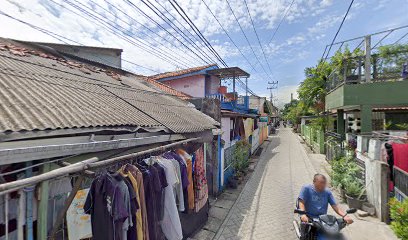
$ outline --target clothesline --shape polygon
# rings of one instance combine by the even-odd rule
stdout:
[[[128,161],[137,157],[151,153],[159,151],[163,151],[169,148],[182,144],[199,140],[202,138],[191,138],[189,139],[183,140],[158,147],[153,148],[135,153],[129,154],[100,161],[96,157],[92,158],[70,165],[28,178],[2,184],[0,184],[0,195],[3,195],[12,192],[16,191],[24,187],[32,185],[61,176],[78,172],[81,172],[86,170],[99,168],[104,167],[125,161]]]
[[[83,206],[84,213],[91,215],[92,237],[99,240],[120,239],[148,239],[153,240],[166,239],[179,240],[183,239],[183,233],[179,213],[189,214],[193,212],[198,213],[208,202],[208,190],[204,167],[204,152],[202,144],[197,150],[192,151],[179,148],[142,159],[136,159],[119,167],[103,172],[94,178]],[[81,237],[89,236],[89,232],[83,232]],[[103,230],[99,226],[104,226]]]

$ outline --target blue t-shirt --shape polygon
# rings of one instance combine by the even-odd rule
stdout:
[[[321,215],[327,214],[328,206],[328,204],[332,205],[336,205],[336,202],[334,197],[330,190],[326,189],[322,192],[318,192],[315,190],[313,185],[309,184],[302,187],[299,197],[299,199],[303,200],[304,202],[307,213],[313,217],[317,217]]]

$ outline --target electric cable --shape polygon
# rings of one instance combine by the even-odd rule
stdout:
[[[203,58],[189,48],[184,42],[179,39],[173,34],[156,21],[151,17],[141,10],[138,6],[134,4],[130,1],[128,0],[124,0],[126,3],[134,9],[135,9],[144,16],[148,19],[156,24],[156,25],[167,33],[180,43],[181,45],[190,51],[191,51],[201,59],[205,62],[206,62]]]
[[[181,6],[174,0],[169,0],[170,3],[177,12],[183,19],[192,29],[199,37],[219,61],[226,67],[228,67],[228,65],[226,63],[217,52],[213,47],[211,44],[205,37],[194,23],[187,14]],[[179,9],[176,8],[178,7]],[[180,8],[180,12],[179,10]]]
[[[195,49],[201,54],[208,58],[211,61],[215,63],[217,63],[211,57],[207,55],[207,53],[198,47],[195,43],[195,42],[190,39],[177,25],[173,24],[171,20],[160,10],[151,2],[148,0],[139,0],[141,1],[158,16],[165,22],[175,31],[182,36],[184,40],[190,43],[193,47]],[[202,59],[205,63],[209,64],[206,59]]]
[[[186,68],[191,67],[186,63],[182,62],[181,60],[162,52],[158,53],[157,49],[149,45],[137,38],[135,38],[126,31],[123,27],[114,25],[102,17],[96,16],[90,12],[73,3],[68,0],[62,0],[67,4],[76,9],[88,17],[75,13],[79,16],[99,25],[107,30],[116,36],[117,36],[129,43],[157,57],[177,67],[181,65]],[[53,0],[50,1],[65,8],[69,10],[74,13],[76,12],[58,3]],[[117,31],[117,27],[123,30],[121,31]],[[84,4],[77,2],[79,1],[73,0],[78,3],[82,5]]]
[[[262,68],[266,75],[267,76],[270,78],[270,77],[267,73],[265,69],[261,63],[252,46],[248,38],[243,29],[243,28],[239,22],[237,17],[234,12],[229,2],[229,0],[226,0],[227,4],[235,19],[238,24],[240,29],[244,36],[250,48],[256,59],[260,64],[261,68]]]
[[[295,1],[296,0],[292,0],[292,1],[288,7],[286,9],[284,14],[277,27],[273,33],[271,38],[269,42],[267,43],[270,44],[272,42],[281,25],[285,19],[288,13]]]
[[[251,16],[249,8],[246,0],[244,0],[245,5],[251,22],[252,26],[258,41],[259,45],[261,49],[266,62],[270,72],[272,73],[272,71],[267,57],[266,56],[264,49],[262,45],[258,34],[256,30],[252,16]]]
[[[351,0],[351,1],[346,12],[338,29],[330,45],[325,58],[323,61],[323,62],[327,60],[328,56],[330,53],[330,51],[340,31],[352,6],[354,2],[354,0]]]

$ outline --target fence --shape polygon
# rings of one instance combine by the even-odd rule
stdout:
[[[301,126],[301,131],[304,137],[307,144],[312,147],[313,150],[318,153],[323,154],[325,153],[324,138],[324,133],[322,130],[318,130],[310,126],[304,125]]]
[[[331,161],[337,158],[341,157],[345,155],[345,152],[343,140],[340,134],[335,133],[331,132],[327,132],[326,135],[326,159],[329,161]]]
[[[394,178],[395,184],[394,188],[395,190],[395,195],[397,199],[401,201],[408,197],[408,173],[399,168],[394,166]]]
[[[224,183],[227,183],[229,178],[234,174],[234,161],[235,161],[234,157],[234,153],[237,145],[235,144],[229,147],[224,150],[224,170],[223,168],[224,174]],[[251,149],[249,149],[247,159],[249,159],[251,155]]]
[[[371,66],[370,79],[365,79],[365,56],[359,56],[346,59],[343,60],[342,67],[333,71],[330,75],[327,84],[327,89],[330,90],[334,89],[343,84],[357,84],[371,82],[376,82],[391,81],[400,80],[406,78],[404,71],[407,71],[404,68],[408,54],[406,51],[400,51],[402,52],[391,53],[385,56],[380,56],[377,54],[373,54],[371,57]]]

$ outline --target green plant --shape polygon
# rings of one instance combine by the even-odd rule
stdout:
[[[251,147],[249,143],[245,140],[240,140],[235,144],[235,148],[233,154],[233,167],[235,171],[236,176],[240,176],[243,171],[249,166],[249,158],[248,160],[249,155],[249,151]]]
[[[398,129],[401,130],[408,130],[408,123],[402,123],[398,124],[395,124]]]
[[[331,181],[332,185],[339,188],[345,188],[348,183],[353,179],[357,179],[357,174],[361,171],[359,167],[352,158],[348,157],[341,157],[337,159],[336,159],[331,162],[331,173],[330,171]]]
[[[360,199],[363,194],[365,190],[365,188],[361,181],[359,180],[355,177],[348,176],[344,181],[344,188],[346,192],[347,195],[354,198]]]
[[[393,124],[392,121],[387,121],[389,122],[384,123],[384,129],[386,130],[390,130],[391,129]]]
[[[403,240],[408,240],[408,198],[401,202],[394,198],[392,198],[389,203],[390,207],[390,213],[392,221],[391,223],[391,227],[397,237]]]

